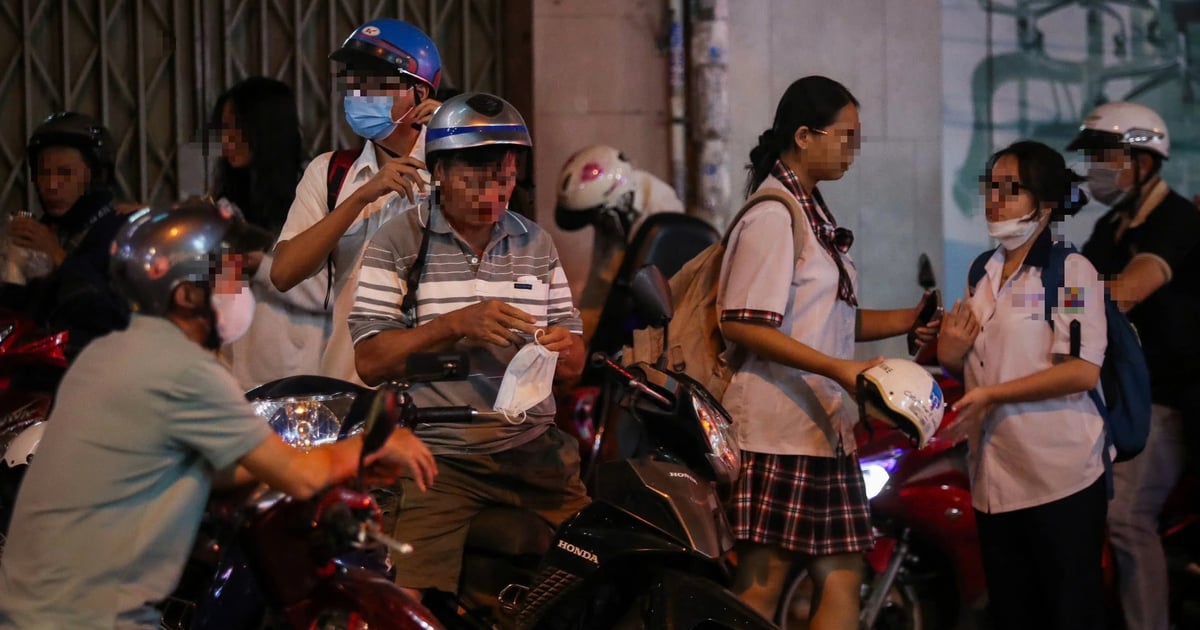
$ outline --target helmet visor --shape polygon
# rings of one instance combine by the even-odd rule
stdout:
[[[1122,141],[1121,135],[1116,133],[1085,128],[1080,131],[1066,148],[1067,151],[1094,151],[1108,149],[1121,149],[1127,147]]]

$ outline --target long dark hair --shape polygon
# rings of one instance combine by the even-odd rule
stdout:
[[[859,103],[845,86],[827,77],[814,75],[798,79],[789,86],[779,101],[772,126],[760,134],[757,145],[750,151],[746,197],[752,194],[769,174],[774,164],[783,152],[792,146],[796,130],[803,126],[813,129],[819,129],[832,124],[841,110],[848,104],[858,107]]]
[[[210,124],[213,129],[221,129],[221,114],[226,101],[232,105],[238,129],[249,146],[252,156],[251,164],[245,168],[233,168],[223,156],[218,159],[213,197],[226,197],[240,208],[249,222],[278,234],[282,227],[293,199],[305,157],[303,150],[296,104],[291,89],[282,82],[264,77],[250,77],[234,85],[217,99]]]
[[[1069,168],[1062,155],[1051,147],[1040,142],[1026,140],[1017,142],[993,154],[986,165],[989,177],[998,160],[1006,156],[1012,156],[1017,160],[1019,182],[1039,205],[1044,204],[1051,206],[1051,220],[1061,220],[1076,213],[1088,202],[1088,197],[1077,185],[1085,179]]]

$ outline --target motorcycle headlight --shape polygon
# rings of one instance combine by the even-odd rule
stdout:
[[[874,499],[885,487],[890,479],[890,474],[894,470],[899,454],[895,452],[890,452],[885,454],[874,456],[860,460],[860,468],[863,476],[866,493],[868,500]]]
[[[692,392],[690,398],[709,448],[706,457],[714,471],[717,481],[722,484],[731,484],[736,481],[740,472],[740,448],[730,420],[726,412],[718,405],[708,398]]]
[[[343,422],[354,400],[354,395],[350,394],[328,395],[257,400],[251,403],[255,413],[266,420],[270,426],[287,444],[306,452],[320,445],[336,441],[341,431]]]

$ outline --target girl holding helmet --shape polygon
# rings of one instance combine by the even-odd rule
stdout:
[[[1091,629],[1103,627],[1101,559],[1105,528],[1104,421],[1088,393],[1097,386],[1108,340],[1103,285],[1095,268],[1084,256],[1072,252],[1065,256],[1061,305],[1052,309],[1052,326],[1045,321],[1045,287],[1041,277],[1052,260],[1053,237],[1050,224],[1076,212],[1088,200],[1077,188],[1078,175],[1068,169],[1061,154],[1043,144],[1024,140],[993,154],[981,182],[989,234],[1001,244],[986,258],[985,273],[943,319],[937,358],[949,372],[965,380],[965,394],[957,403],[959,432],[967,434],[972,495],[989,593],[990,615],[997,630],[1039,627]]]
[[[346,323],[353,300],[358,265],[365,244],[381,225],[417,203],[428,179],[424,161],[425,126],[439,103],[430,98],[440,83],[440,56],[432,40],[417,28],[397,19],[376,19],[359,26],[329,58],[342,66],[338,76],[343,87],[346,118],[354,132],[368,141],[359,155],[340,172],[333,153],[321,154],[305,170],[277,244],[269,279],[279,291],[288,291],[310,276],[325,274],[327,299],[333,299],[332,331],[321,360],[321,374],[359,382]]]
[[[785,579],[795,561],[804,562],[814,582],[816,607],[811,620],[814,628],[857,628],[862,570],[862,551],[873,544],[868,504],[852,431],[858,411],[843,394],[855,392],[857,375],[883,360],[854,361],[854,343],[908,333],[919,309],[871,310],[858,308],[856,271],[849,251],[853,234],[837,226],[816,185],[842,178],[854,159],[861,131],[857,101],[844,86],[826,77],[812,76],[796,80],[781,97],[772,127],[764,132],[750,155],[752,171],[747,193],[767,188],[781,189],[795,199],[795,205],[766,200],[749,209],[730,231],[720,277],[717,300],[722,334],[745,355],[721,401],[734,419],[743,452],[741,477],[735,490],[733,516],[739,563],[733,590],[765,617],[773,617]],[[921,328],[921,339],[932,339],[932,328]]]

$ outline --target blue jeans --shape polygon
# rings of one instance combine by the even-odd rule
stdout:
[[[1168,583],[1166,561],[1158,529],[1160,516],[1163,506],[1179,479],[1185,462],[1185,446],[1181,413],[1177,410],[1155,404],[1152,409],[1151,429],[1144,451],[1131,460],[1114,465],[1114,498],[1108,508],[1108,525],[1118,573],[1120,597],[1127,630],[1167,630],[1169,626]]]

